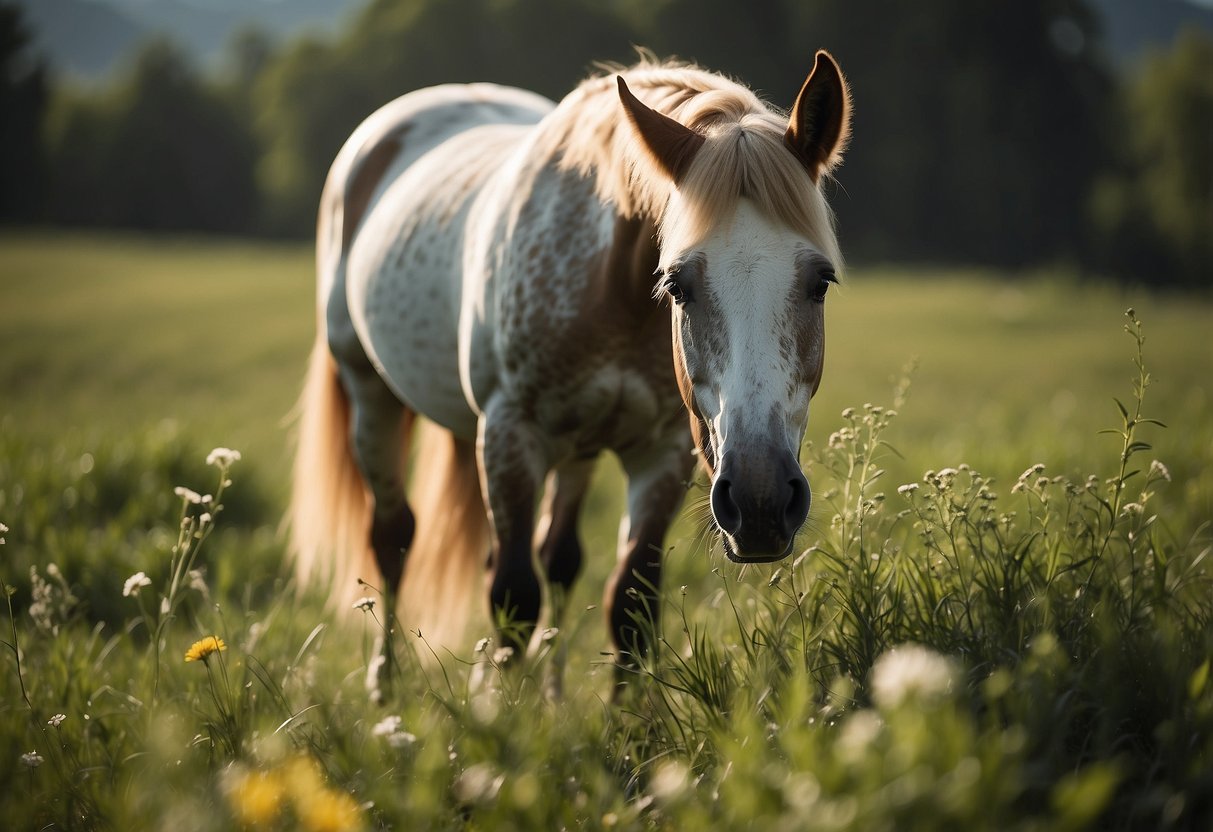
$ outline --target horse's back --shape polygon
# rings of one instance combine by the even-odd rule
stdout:
[[[449,138],[474,127],[487,124],[534,124],[553,108],[553,102],[529,91],[486,83],[441,85],[410,92],[384,105],[361,123],[341,148],[328,174],[321,197],[317,241],[319,283],[318,292],[322,304],[329,294],[337,260],[346,255],[360,225],[391,182],[418,159]]]

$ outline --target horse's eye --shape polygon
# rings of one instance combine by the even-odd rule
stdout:
[[[679,282],[680,269],[672,268],[666,272],[663,280],[659,283],[658,290],[665,293],[672,301],[680,306],[684,305],[692,299],[689,288]]]
[[[825,299],[830,285],[837,282],[836,274],[832,271],[823,271],[818,274],[817,280],[810,290],[810,299],[818,303],[823,303]]]

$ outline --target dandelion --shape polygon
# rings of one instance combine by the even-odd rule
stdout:
[[[376,602],[374,598],[369,596],[364,596],[356,601],[352,606],[352,609],[360,609],[365,612],[369,612],[373,611]]]
[[[206,461],[207,465],[215,465],[222,468],[228,467],[241,459],[241,452],[223,447],[217,447],[208,454]]]
[[[178,486],[174,488],[174,494],[182,499],[189,504],[201,504],[202,500],[202,496],[193,490],[183,486]]]
[[[39,766],[44,762],[44,758],[35,751],[32,751],[21,755],[21,762],[26,766],[30,768],[35,768]]]
[[[958,672],[951,659],[923,646],[915,644],[904,644],[887,651],[877,658],[871,673],[871,688],[873,701],[882,708],[891,709],[910,699],[930,700],[939,698],[947,694],[953,689]]]
[[[184,661],[189,662],[200,660],[204,662],[214,653],[226,650],[226,646],[222,639],[215,636],[208,636],[196,642],[185,652]]]
[[[67,718],[65,714],[60,713],[52,716],[47,723],[50,727],[58,728]]]
[[[140,590],[152,584],[151,580],[143,571],[139,571],[128,578],[125,582],[123,590],[123,596],[126,597],[138,596]]]
[[[243,825],[252,828],[261,828],[271,825],[276,819],[280,810],[284,791],[281,777],[274,772],[247,772],[237,775],[228,787],[228,799],[237,817]]]

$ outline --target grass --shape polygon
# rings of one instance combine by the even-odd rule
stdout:
[[[491,647],[424,668],[403,651],[404,677],[391,700],[372,707],[360,684],[382,609],[344,627],[327,619],[317,598],[294,599],[275,530],[285,487],[285,429],[311,335],[311,284],[306,250],[239,244],[28,236],[0,238],[0,522],[7,524],[0,577],[13,588],[0,695],[0,810],[11,828],[554,828],[961,829],[1208,828],[1213,820],[1213,637],[1209,564],[1213,453],[1209,300],[1084,286],[1062,276],[864,270],[830,301],[827,375],[811,417],[809,461],[816,499],[803,554],[790,563],[742,572],[693,546],[694,529],[681,526],[671,538],[662,651],[619,705],[607,704],[611,679],[598,600],[620,504],[617,473],[606,464],[584,522],[590,561],[558,639],[568,646],[565,700],[549,703],[540,692],[555,649],[514,672],[501,668]],[[226,469],[205,464],[215,445],[239,447],[244,457]],[[185,652],[214,635],[225,647],[187,664]],[[218,496],[205,506],[174,494],[178,485]],[[898,382],[912,357],[918,362],[907,397]],[[141,571],[149,583],[124,597],[124,583]]]

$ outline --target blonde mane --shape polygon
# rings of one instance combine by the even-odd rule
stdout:
[[[732,216],[739,199],[750,198],[763,213],[805,236],[840,269],[842,265],[832,213],[822,193],[783,141],[789,117],[764,102],[746,87],[692,65],[645,60],[629,68],[615,68],[587,80],[565,98],[541,126],[540,148],[563,168],[594,178],[598,195],[625,216],[654,218],[661,239],[691,246],[702,241],[723,218]],[[615,75],[621,74],[635,94],[648,106],[701,133],[706,138],[677,189],[679,210],[669,210],[673,190],[667,177],[657,167],[628,122],[618,97]]]

